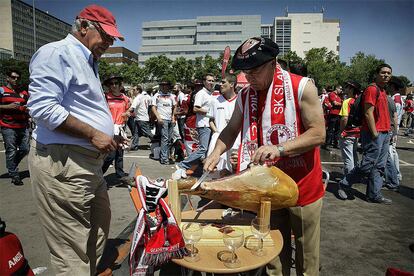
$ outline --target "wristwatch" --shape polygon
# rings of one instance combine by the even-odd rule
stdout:
[[[277,145],[277,148],[279,152],[280,157],[286,156],[285,155],[285,150],[283,146],[284,145],[279,145],[281,144]]]

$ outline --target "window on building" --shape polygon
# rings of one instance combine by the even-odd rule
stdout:
[[[305,25],[307,25],[311,24],[311,22],[304,22]]]
[[[311,32],[307,31],[308,32],[303,32],[303,34],[311,34]]]
[[[303,41],[304,44],[310,44],[312,42],[308,41]]]

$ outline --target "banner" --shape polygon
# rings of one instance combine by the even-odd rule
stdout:
[[[225,50],[224,50],[222,66],[222,79],[226,78],[225,77],[225,74],[228,63],[230,58],[231,52],[231,50],[229,46],[226,46]]]

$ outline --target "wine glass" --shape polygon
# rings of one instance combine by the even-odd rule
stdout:
[[[263,238],[266,236],[270,233],[270,223],[260,218],[256,218],[252,220],[251,225],[251,230],[253,234],[259,241],[258,247],[255,250],[251,251],[253,255],[259,256],[263,256],[265,255],[265,251],[263,249]]]
[[[183,235],[185,242],[185,243],[190,245],[190,255],[185,257],[184,259],[189,262],[195,262],[199,260],[200,260],[200,256],[198,254],[198,250],[195,246],[194,244],[198,242],[201,238],[202,234],[202,228],[200,224],[191,222],[183,225],[182,230]]]
[[[240,267],[240,261],[237,257],[235,253],[235,250],[243,245],[244,241],[244,233],[242,229],[235,227],[224,227],[223,230],[223,241],[226,247],[230,250],[231,250],[231,257],[232,258],[223,260],[224,261],[224,265],[229,268],[236,268]]]

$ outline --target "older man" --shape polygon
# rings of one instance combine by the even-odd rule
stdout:
[[[83,9],[77,17],[71,32],[65,39],[42,46],[33,56],[30,65],[30,97],[28,103],[30,114],[38,125],[34,131],[29,158],[29,167],[34,195],[37,201],[39,214],[45,238],[51,254],[51,262],[57,275],[94,275],[108,235],[111,215],[106,185],[101,169],[105,156],[110,152],[116,150],[122,140],[114,137],[113,121],[103,91],[98,73],[97,61],[114,41],[116,37],[123,40],[122,35],[118,32],[115,19],[111,12],[101,6],[91,5]]]
[[[251,85],[239,93],[235,109],[228,125],[221,133],[217,141],[215,148],[205,161],[204,169],[209,171],[213,170],[219,161],[221,154],[231,148],[240,130],[242,138],[239,151],[238,170],[245,170],[250,163],[274,165],[281,169],[296,181],[299,191],[299,198],[296,207],[285,209],[273,214],[271,226],[280,230],[284,238],[284,246],[279,258],[268,265],[268,273],[274,275],[290,275],[291,257],[291,229],[296,238],[296,270],[298,275],[318,275],[319,267],[320,218],[324,191],[322,181],[322,171],[319,150],[318,146],[325,141],[325,131],[322,110],[314,84],[308,78],[292,74],[282,69],[275,59],[279,51],[277,43],[265,38],[250,38],[237,49],[232,62],[232,69],[243,70],[248,81]]]

